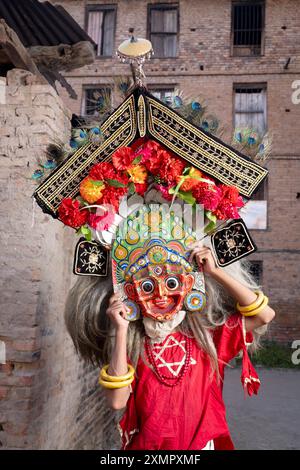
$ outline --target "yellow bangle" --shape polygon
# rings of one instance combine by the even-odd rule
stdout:
[[[123,388],[128,386],[133,382],[134,378],[135,377],[131,377],[130,379],[123,381],[115,382],[111,382],[103,380],[100,377],[99,380],[99,384],[105,388],[110,389],[116,389]]]
[[[133,377],[135,372],[134,368],[129,363],[128,366],[128,373],[124,375],[120,376],[113,376],[108,374],[107,371],[109,367],[109,364],[106,364],[101,370],[100,375],[103,380],[111,382],[118,382],[122,381],[127,380]]]
[[[237,308],[241,313],[248,312],[256,308],[257,307],[259,307],[263,300],[264,296],[263,292],[261,291],[254,291],[257,295],[257,297],[255,301],[250,304],[246,306],[241,306],[238,302],[236,306]]]
[[[260,306],[259,306],[251,311],[247,313],[245,313],[241,312],[242,315],[246,317],[254,316],[261,312],[265,307],[268,303],[269,300],[267,296],[264,295],[263,301]]]

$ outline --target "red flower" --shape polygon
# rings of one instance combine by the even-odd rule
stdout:
[[[139,154],[142,154],[142,158],[141,163],[143,163],[146,167],[148,171],[154,175],[157,175],[158,169],[159,169],[161,165],[161,161],[164,155],[161,153],[163,150],[161,146],[157,143],[155,141],[149,140],[145,144],[143,149],[139,151]]]
[[[141,157],[141,161],[143,164],[143,159],[147,160],[151,157],[152,153],[152,149],[145,144],[136,149],[134,153],[134,158]]]
[[[110,204],[114,208],[117,213],[118,211],[120,198],[126,194],[127,190],[127,188],[116,188],[111,186],[107,186],[102,196],[97,202],[97,204],[102,204],[100,205],[106,204]]]
[[[182,191],[190,191],[199,184],[199,178],[205,178],[205,176],[197,169],[193,167],[191,167],[189,171],[188,177],[184,177],[184,180],[180,187],[181,192]],[[181,183],[182,179],[181,175],[176,178],[176,184],[177,184]]]
[[[147,154],[142,158],[142,162],[145,166],[149,173],[151,173],[156,176],[161,165],[161,160],[163,156],[164,155],[158,152],[152,152],[154,153]]]
[[[134,184],[136,193],[142,196],[143,196],[147,189],[147,184],[145,183],[136,183]]]
[[[152,153],[153,152],[157,152],[160,148],[161,150],[161,147],[159,143],[153,140],[148,140],[145,144],[145,148],[150,149]]]
[[[238,207],[240,207],[242,207],[244,204],[241,197],[239,195],[239,189],[234,186],[219,185],[222,190],[222,192],[223,198],[224,198],[228,200],[233,204],[238,205]],[[239,204],[243,204],[240,206],[239,206]]]
[[[103,181],[108,178],[113,179],[115,178],[116,173],[112,163],[104,162],[96,164],[92,167],[89,173],[89,175],[92,179],[96,180]]]
[[[129,147],[122,147],[115,151],[112,156],[112,160],[114,167],[118,170],[125,170],[130,166],[132,162],[135,157],[133,150]]]
[[[214,213],[219,220],[225,220],[235,218],[239,218],[238,209],[244,206],[243,198],[239,194],[238,188],[232,186],[220,185],[220,189],[222,193],[220,201]]]
[[[223,200],[218,206],[214,213],[219,220],[225,220],[233,218],[239,218],[239,215],[237,210],[235,206],[231,204],[228,200]]]
[[[166,150],[162,150],[158,152],[160,160],[160,163],[158,171],[158,176],[165,182],[169,184],[176,184],[177,179],[182,173],[186,165],[182,160],[176,157],[172,157]]]
[[[192,190],[192,194],[195,199],[197,203],[202,204],[205,210],[214,211],[217,207],[220,201],[222,194],[222,190],[215,185],[207,183],[199,182]],[[211,179],[209,178],[205,176],[206,179]]]
[[[127,174],[124,172],[116,172],[114,178],[112,178],[123,184],[127,186],[128,186],[129,182],[129,178]],[[119,190],[124,191],[124,195],[127,191],[127,187],[122,188],[122,187],[120,188],[116,188]]]
[[[89,210],[80,210],[80,202],[77,200],[72,200],[72,198],[66,198],[62,200],[62,201],[58,209],[59,219],[66,225],[75,228],[79,228],[87,222],[89,215]]]

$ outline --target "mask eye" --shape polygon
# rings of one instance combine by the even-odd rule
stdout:
[[[145,280],[147,281],[143,281],[141,285],[141,288],[144,293],[149,294],[153,292],[154,290],[154,283],[150,280]]]
[[[169,290],[174,290],[178,288],[179,284],[179,282],[177,278],[175,277],[168,277],[166,281],[166,285]]]

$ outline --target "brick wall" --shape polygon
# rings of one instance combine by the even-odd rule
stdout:
[[[300,338],[300,299],[298,285],[300,257],[299,233],[300,229],[299,212],[300,199],[295,199],[299,190],[300,168],[300,135],[299,131],[300,105],[293,104],[291,100],[293,80],[300,80],[300,59],[298,47],[299,29],[299,0],[267,0],[265,16],[265,41],[264,54],[260,57],[231,57],[230,35],[231,31],[231,0],[179,0],[179,40],[178,57],[169,59],[152,59],[145,67],[148,85],[171,85],[179,88],[194,97],[199,96],[204,97],[209,110],[218,116],[225,128],[223,139],[228,140],[232,132],[233,116],[233,83],[265,83],[267,87],[267,114],[268,130],[273,139],[272,154],[267,166],[270,170],[268,189],[268,230],[255,230],[252,234],[260,250],[252,256],[252,260],[263,260],[263,276],[264,288],[277,312],[277,317],[271,327],[271,337],[279,341],[288,342]],[[102,0],[61,0],[54,3],[63,5],[83,28],[85,24],[85,4],[113,3],[117,5],[115,48],[128,36],[128,27],[134,27],[137,36],[147,37],[147,4],[160,2],[153,0],[117,0],[113,2]],[[98,58],[93,64],[66,74],[67,79],[78,94],[78,100],[70,100],[62,89],[61,96],[70,109],[81,114],[82,90],[85,85],[113,84],[113,76],[129,75],[129,67],[112,58]],[[283,68],[290,57],[288,69]]]
[[[70,129],[70,113],[51,86],[35,84],[35,78],[28,72],[15,69],[7,74],[5,99],[0,103],[0,186],[2,206],[1,213],[1,228],[0,277],[1,293],[0,338],[6,345],[6,364],[0,364],[0,448],[64,449],[105,447],[110,436],[106,431],[111,422],[112,415],[102,404],[103,398],[97,385],[97,370],[83,365],[76,356],[70,339],[64,327],[63,310],[66,294],[70,286],[73,245],[75,241],[73,231],[46,215],[38,208],[33,209],[31,196],[35,187],[30,177],[38,156],[42,156],[46,145],[57,140],[68,141]]]

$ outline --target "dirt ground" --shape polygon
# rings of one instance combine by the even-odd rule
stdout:
[[[226,372],[224,390],[224,397],[227,408],[227,417],[231,433],[236,449],[283,450],[289,450],[300,449],[300,370],[256,368],[261,381],[261,386],[257,396],[245,397],[240,380],[240,372],[239,368],[231,369],[227,368]]]

